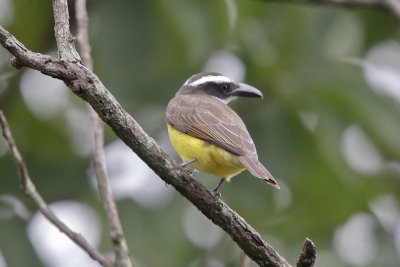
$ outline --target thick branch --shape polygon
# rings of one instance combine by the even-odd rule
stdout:
[[[25,163],[16,145],[15,141],[12,136],[6,119],[2,111],[0,109],[0,126],[2,130],[2,134],[5,140],[8,144],[12,155],[16,164],[20,181],[21,188],[22,192],[31,198],[38,207],[41,213],[55,226],[62,232],[68,236],[72,240],[83,249],[88,252],[89,256],[93,259],[97,261],[103,266],[112,266],[112,263],[99,252],[88,243],[80,234],[74,232],[66,225],[61,221],[56,216],[51,210],[41,196],[37,191],[30,177]]]
[[[73,92],[91,105],[98,114],[129,147],[162,179],[167,183],[171,185],[198,208],[201,212],[230,235],[232,239],[236,242],[249,257],[262,266],[290,266],[285,259],[280,256],[274,248],[264,241],[258,233],[237,214],[205,187],[193,178],[191,174],[165,153],[153,139],[146,134],[140,126],[121,106],[96,76],[80,63],[71,63],[32,52],[27,49],[2,27],[0,27],[0,43],[17,58],[12,60],[12,64],[17,67],[26,66],[38,70],[47,75],[63,80]]]
[[[129,256],[129,251],[120,221],[117,208],[112,195],[108,181],[107,172],[105,163],[104,146],[104,138],[103,123],[91,106],[89,104],[88,107],[93,124],[94,136],[94,165],[99,191],[103,201],[104,208],[106,212],[109,225],[109,230],[113,245],[115,254],[115,266],[133,266]],[[75,5],[78,28],[77,38],[83,58],[83,62],[91,71],[93,68],[93,64],[90,52],[91,48],[90,47],[88,35],[88,26],[89,20],[86,8],[86,0],[76,0],[76,5]]]
[[[268,2],[292,2],[296,3],[317,4],[322,4],[341,5],[351,7],[359,7],[378,8],[383,10],[387,12],[393,16],[398,23],[400,23],[400,2],[397,0],[262,0]]]

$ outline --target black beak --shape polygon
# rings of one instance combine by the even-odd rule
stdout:
[[[256,88],[246,84],[242,83],[238,83],[238,87],[237,87],[230,93],[234,96],[243,97],[252,97],[263,98],[263,94],[257,89]]]

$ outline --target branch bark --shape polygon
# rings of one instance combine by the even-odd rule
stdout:
[[[300,256],[297,262],[296,267],[313,267],[316,259],[316,252],[317,250],[313,242],[308,238],[305,239],[302,250],[300,254]]]
[[[307,4],[322,4],[337,5],[351,7],[358,7],[377,8],[382,10],[392,15],[398,24],[400,21],[400,2],[397,0],[262,0],[268,2],[289,2]]]
[[[88,109],[93,123],[94,137],[94,167],[96,174],[97,182],[100,194],[103,201],[103,205],[106,212],[109,226],[109,231],[113,246],[115,255],[115,266],[123,266],[129,267],[133,265],[130,259],[128,246],[124,235],[117,208],[108,183],[108,177],[105,163],[104,146],[104,138],[103,123],[97,114],[89,104]],[[88,30],[89,19],[87,13],[86,4],[86,0],[76,0],[75,5],[75,10],[78,27],[77,38],[81,51],[83,62],[92,72],[93,68],[93,63],[90,52],[91,48],[89,43]],[[69,32],[69,28],[65,30]],[[67,16],[67,13],[62,16]]]
[[[57,217],[51,210],[40,194],[38,193],[34,184],[31,179],[24,161],[17,147],[14,139],[11,133],[6,119],[3,112],[0,109],[0,126],[2,130],[2,134],[5,140],[8,144],[12,155],[16,164],[20,181],[21,191],[33,200],[33,201],[37,206],[42,214],[55,226],[89,254],[90,257],[98,262],[103,266],[109,267],[113,266],[112,262],[105,257],[93,247],[79,234],[74,232]]]
[[[74,41],[75,38],[71,35],[70,30],[69,20],[68,5],[67,0],[52,0],[53,4],[53,11],[55,24],[54,27],[59,56],[60,58],[69,62],[75,62],[80,61],[80,57],[78,53],[75,48]]]
[[[191,174],[163,151],[155,141],[145,133],[138,123],[126,112],[102,83],[97,76],[79,62],[72,63],[30,51],[21,44],[17,39],[0,26],[0,43],[15,57],[10,61],[14,67],[19,68],[26,66],[40,71],[45,74],[64,81],[72,92],[90,104],[104,122],[108,124],[119,137],[162,179],[173,187],[192,203],[207,217],[229,234],[232,238],[247,255],[261,266],[290,266],[286,260],[280,256],[276,250],[262,239],[260,235],[235,212],[219,199],[216,199],[214,194],[193,178]]]

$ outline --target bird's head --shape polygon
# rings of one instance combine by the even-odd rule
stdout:
[[[182,86],[176,95],[206,95],[213,96],[221,100],[226,103],[229,102],[237,97],[252,97],[263,98],[262,93],[257,89],[249,85],[231,80],[231,79],[221,74],[213,72],[203,72],[194,75],[187,80]]]

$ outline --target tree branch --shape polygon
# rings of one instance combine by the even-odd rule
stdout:
[[[301,251],[299,259],[298,259],[296,267],[313,267],[316,259],[316,252],[317,250],[313,242],[308,238],[306,238],[303,245],[302,251]]]
[[[27,49],[13,36],[0,26],[0,43],[16,57],[12,59],[13,66],[18,67],[26,66],[40,71],[45,74],[62,80],[66,83],[73,93],[89,103],[94,109],[103,121],[107,123],[120,138],[162,179],[173,187],[196,206],[202,213],[229,234],[232,238],[250,258],[262,266],[290,266],[285,259],[281,257],[275,249],[263,240],[260,235],[235,212],[219,199],[216,199],[214,194],[193,178],[189,171],[182,167],[162,150],[156,142],[144,132],[140,126],[121,106],[101,82],[98,77],[79,62],[73,63],[32,52]]]
[[[70,32],[69,20],[68,5],[67,0],[52,0],[53,4],[53,11],[55,24],[54,26],[55,36],[57,44],[59,56],[60,58],[69,62],[75,62],[80,61],[80,57],[78,53],[75,48],[74,42],[74,38]]]
[[[94,167],[96,174],[97,182],[99,190],[108,219],[110,236],[113,244],[115,255],[115,266],[133,266],[129,256],[129,251],[123,231],[120,221],[117,208],[112,195],[108,182],[107,172],[105,162],[104,147],[104,140],[103,123],[94,110],[88,104],[88,109],[93,123],[94,137]],[[75,9],[76,16],[78,27],[77,38],[80,48],[84,64],[91,70],[93,70],[93,62],[90,53],[91,48],[90,47],[88,33],[88,26],[89,20],[86,8],[86,0],[76,0]],[[65,17],[68,14],[64,14]]]
[[[55,226],[62,232],[65,234],[73,241],[88,253],[91,258],[98,262],[103,266],[111,267],[112,263],[98,251],[93,247],[79,234],[74,232],[66,225],[54,214],[38,192],[37,191],[30,177],[25,163],[10,132],[8,124],[3,112],[0,109],[0,126],[2,130],[2,134],[9,147],[17,168],[22,192],[31,198],[38,207],[41,213]]]
[[[397,0],[262,0],[268,2],[291,2],[295,3],[314,4],[322,4],[339,5],[351,7],[359,7],[378,8],[392,15],[397,22],[400,23],[400,2]]]

